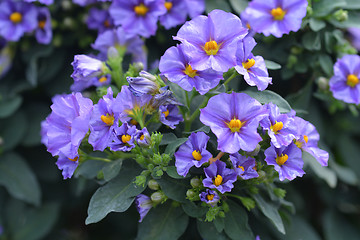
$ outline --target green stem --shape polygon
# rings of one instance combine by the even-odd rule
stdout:
[[[224,83],[224,84],[227,89],[227,84],[234,78],[239,74],[235,71]]]
[[[98,157],[88,156],[88,159],[100,161],[107,162],[112,162],[110,159]]]
[[[240,201],[242,197],[241,196],[233,195],[235,194],[225,193],[224,195],[229,197],[233,197],[239,199]]]

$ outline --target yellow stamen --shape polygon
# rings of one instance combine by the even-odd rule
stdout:
[[[103,83],[107,81],[107,77],[104,76],[98,79],[100,80],[97,80],[101,83]]]
[[[136,14],[141,16],[145,16],[149,10],[142,2],[141,4],[134,7],[134,10]]]
[[[297,140],[294,142],[295,144],[298,148],[302,148],[303,144],[301,141]]]
[[[184,72],[185,74],[192,78],[195,78],[193,77],[197,76],[197,70],[193,70],[191,66],[192,65],[187,64],[185,69]]]
[[[76,162],[78,159],[78,157],[74,157],[76,158],[71,159],[73,158],[67,158],[71,161]]]
[[[162,112],[165,116],[165,119],[169,114],[169,110],[167,109],[166,111]]]
[[[165,2],[164,4],[166,9],[168,10],[166,11],[170,11],[173,6],[173,3],[171,2]]]
[[[141,135],[140,140],[143,141],[145,137],[144,135]]]
[[[282,155],[277,157],[276,159],[276,163],[281,166],[282,165],[288,160],[288,155],[286,154],[282,154]]]
[[[131,136],[129,135],[122,135],[121,139],[123,143],[126,143],[130,141],[131,140]]]
[[[44,29],[45,27],[46,22],[47,21],[43,20],[38,22],[38,26],[40,29]]]
[[[250,31],[251,27],[249,23],[247,23],[246,26]]]
[[[212,201],[214,197],[214,195],[212,194],[208,194],[206,197],[208,201]]]
[[[217,188],[220,184],[221,186],[221,184],[223,180],[222,176],[221,175],[217,175],[215,179],[214,180],[214,184]]]
[[[282,122],[278,122],[276,121],[274,125],[270,126],[270,129],[276,134],[283,128],[283,124]]]
[[[22,14],[18,12],[14,12],[9,16],[11,17],[9,17],[12,22],[14,23],[18,23],[22,21]]]
[[[238,168],[242,169],[242,171],[245,171],[243,166],[238,166]]]
[[[357,76],[353,74],[349,74],[347,77],[347,82],[346,82],[348,86],[353,87],[355,87],[359,82],[359,80]]]
[[[193,158],[198,161],[200,161],[202,158],[202,154],[201,156],[200,151],[194,150],[192,153]]]
[[[283,20],[284,17],[286,13],[287,12],[282,9],[283,8],[277,7],[279,8],[275,8],[271,10],[271,15],[273,16],[274,20]]]
[[[203,47],[204,49],[208,56],[209,55],[216,55],[219,50],[219,49],[221,45],[220,43],[220,46],[219,46],[216,41],[213,40],[206,42],[204,47]]]
[[[235,118],[233,119],[228,123],[227,124],[229,128],[230,128],[232,132],[239,132],[241,128],[244,124],[246,122],[242,122],[238,119]]]
[[[101,115],[101,117],[100,117],[102,121],[106,124],[110,126],[113,125],[114,121],[114,117],[113,115],[109,115],[108,112],[105,117],[105,115]]]
[[[303,136],[305,143],[308,143],[308,136],[306,135]]]
[[[248,59],[247,62],[243,62],[242,64],[244,68],[248,70],[255,65],[255,60],[251,58],[252,59]]]

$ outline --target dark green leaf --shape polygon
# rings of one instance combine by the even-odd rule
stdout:
[[[346,6],[346,4],[345,0],[327,1],[329,0],[320,0],[318,1],[314,1],[313,4],[313,8],[314,16],[317,17],[322,17],[326,16],[335,10],[335,9]]]
[[[20,96],[15,96],[9,99],[2,99],[1,97],[0,104],[0,118],[5,118],[11,116],[20,106],[22,102],[22,97]]]
[[[76,177],[82,176],[88,179],[92,179],[96,177],[99,171],[103,169],[106,165],[106,162],[95,160],[87,160],[79,165],[74,174],[75,178]]]
[[[181,205],[186,214],[190,216],[190,217],[197,218],[201,218],[205,215],[208,210],[208,207],[202,207],[201,204],[198,204],[198,205],[193,202],[189,201],[187,201]]]
[[[154,240],[152,239],[161,240],[167,240],[178,239],[183,234],[187,227],[188,223],[188,217],[179,206],[175,206],[168,202],[166,204],[157,206],[156,208],[150,210],[148,214],[144,219],[142,223],[139,224],[139,228],[137,238],[139,240]]]
[[[232,10],[227,2],[228,1],[220,0],[207,0],[206,3],[206,12],[208,13],[215,9],[220,9],[229,12]]]
[[[352,168],[342,166],[338,164],[335,162],[332,161],[328,163],[335,172],[339,178],[341,180],[346,183],[350,185],[356,185],[360,182],[359,181],[355,173]]]
[[[3,139],[4,141],[3,148],[4,150],[8,150],[12,149],[18,145],[20,143],[24,136],[26,132],[27,128],[27,121],[26,116],[23,111],[19,111],[7,119],[2,119],[0,122],[0,135]]]
[[[251,230],[248,224],[248,219],[247,212],[239,205],[234,202],[229,200],[228,202],[230,209],[230,211],[226,213],[225,222],[225,231],[228,236],[232,239],[255,239]]]
[[[202,127],[198,129],[191,132],[186,132],[184,133],[190,134],[194,132],[202,132],[209,133],[210,131],[210,127],[208,126],[202,126]]]
[[[291,220],[291,222],[287,225],[286,230],[286,235],[284,236],[279,236],[281,240],[299,240],[299,236],[301,236],[301,239],[312,240],[321,240],[320,236],[318,234],[315,230],[310,224],[300,217],[298,216],[294,216]]]
[[[122,166],[123,160],[121,159],[119,160],[113,161],[110,163],[108,163],[103,167],[102,172],[103,170],[104,179],[105,181],[109,181],[118,175],[119,172]]]
[[[326,240],[358,240],[360,235],[360,233],[357,227],[353,226],[351,222],[348,221],[345,217],[338,213],[332,210],[327,210],[323,216],[323,224],[324,236]]]
[[[269,203],[262,198],[259,194],[255,194],[257,195],[253,195],[253,197],[257,204],[260,210],[274,225],[277,229],[277,230],[283,234],[285,234],[285,230],[283,222],[280,216],[277,208],[271,203]]]
[[[338,141],[337,147],[342,159],[347,165],[350,168],[354,171],[359,179],[360,179],[360,168],[356,166],[358,166],[359,162],[358,158],[353,156],[360,156],[360,152],[358,144],[358,142],[348,136],[344,135]]]
[[[307,50],[320,50],[321,48],[321,42],[319,34],[314,32],[306,32],[302,38],[302,43]]]
[[[157,181],[167,197],[168,197],[179,202],[185,202],[186,200],[186,193],[187,191],[190,187],[188,180],[175,179],[171,178],[164,174],[161,179],[158,179]]]
[[[123,212],[127,210],[130,206],[134,200],[136,196],[142,192],[146,188],[142,186],[138,186],[134,183],[135,177],[139,174],[141,170],[135,167],[131,166],[123,166],[120,173],[117,177],[113,179],[104,186],[99,188],[92,197],[88,209],[88,216],[86,220],[86,224],[94,223],[98,222],[104,218],[108,213],[113,212]]]
[[[0,157],[0,184],[6,187],[8,191],[13,197],[21,200],[35,205],[39,205],[40,203],[41,192],[40,187],[35,175],[24,160],[18,155],[14,153],[8,153]]]
[[[348,15],[348,19],[345,21],[339,22],[338,20],[334,19],[330,19],[330,23],[334,25],[335,27],[340,28],[347,28],[354,27],[359,28],[360,26],[360,22],[358,21],[360,17],[360,12],[356,11],[349,11]]]
[[[199,221],[198,219],[197,224],[198,230],[203,239],[210,240],[225,240],[229,238],[223,233],[219,233],[216,229],[213,222],[209,222]]]
[[[167,174],[172,178],[179,179],[184,179],[184,177],[178,174],[175,166],[168,166],[166,170]],[[190,176],[189,173],[186,177]]]
[[[355,10],[359,10],[360,8],[360,2],[357,0],[345,0],[346,3],[347,4],[343,6],[343,9]]]
[[[312,30],[316,32],[322,29],[326,26],[326,23],[323,21],[318,19],[312,18],[309,21],[309,25]]]
[[[233,8],[236,12],[236,13],[240,15],[246,8],[248,5],[248,1],[246,0],[230,0],[230,3]]]
[[[275,62],[269,60],[265,60],[265,62],[267,69],[272,70],[276,70],[281,69],[281,65]]]
[[[163,134],[163,135],[160,145],[166,145],[171,143],[177,140],[177,138],[175,134],[171,133],[167,133]]]
[[[291,107],[287,101],[279,95],[277,93],[267,90],[265,90],[261,92],[257,91],[244,91],[244,92],[257,100],[261,103],[264,104],[272,102],[278,106],[281,113],[286,113],[291,111]]]
[[[188,138],[179,138],[177,139],[171,143],[169,144],[168,145],[165,150],[165,153],[170,155],[171,156],[175,153],[176,149],[188,140]]]
[[[322,69],[328,76],[332,76],[333,74],[333,66],[334,64],[330,56],[326,54],[322,54],[320,55],[319,56],[319,62]]]
[[[218,217],[216,219],[215,217],[214,224],[214,225],[217,231],[220,233],[224,230],[225,224],[224,218]]]

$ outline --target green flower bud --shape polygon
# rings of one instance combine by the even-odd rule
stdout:
[[[144,156],[140,154],[139,154],[137,155],[136,155],[135,159],[138,164],[142,165],[146,163],[146,160]]]
[[[156,144],[160,144],[162,139],[162,136],[164,136],[160,133],[154,132],[156,133],[152,133],[151,137],[152,143]]]
[[[189,199],[191,199],[195,197],[196,195],[196,194],[192,189],[188,189],[190,190],[187,190],[186,195]]]
[[[153,163],[157,165],[160,165],[162,162],[162,157],[158,154],[154,154],[153,157]]]
[[[97,175],[97,179],[101,180],[104,179],[104,174],[102,170],[98,171]]]
[[[225,213],[222,211],[221,210],[218,214],[218,217],[223,218],[225,218]]]
[[[190,182],[190,183],[193,188],[198,188],[202,186],[202,183],[200,179],[196,177],[194,178],[192,178]]]
[[[153,171],[154,167],[155,167],[154,164],[148,164],[147,168],[151,171]]]
[[[172,158],[171,159],[170,155],[163,153],[165,154],[160,155],[162,156],[162,162],[164,166],[167,166],[170,161]]]
[[[150,196],[150,197],[153,202],[153,203],[157,204],[162,202],[162,201],[166,199],[165,195],[161,192],[159,191],[155,192]]]
[[[275,195],[279,197],[280,198],[284,198],[286,194],[286,190],[285,190],[281,188],[277,188],[273,189]]]
[[[337,21],[342,22],[348,20],[348,11],[342,9],[338,9],[340,10],[336,11],[333,15]]]
[[[319,77],[317,81],[317,82],[319,89],[323,90],[327,90],[329,87],[328,81],[329,82],[327,78],[323,77]]]
[[[137,176],[135,182],[136,185],[139,186],[144,186],[146,182],[146,176],[140,175],[141,176]]]
[[[159,190],[160,188],[160,187],[156,180],[152,179],[150,181],[149,179],[148,186],[149,188],[153,190]]]

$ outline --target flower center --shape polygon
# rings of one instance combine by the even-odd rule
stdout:
[[[191,66],[192,65],[187,64],[185,69],[184,72],[185,74],[192,78],[195,78],[193,77],[197,76],[197,70],[193,70]]]
[[[347,82],[346,82],[348,86],[353,87],[355,87],[359,82],[359,80],[357,76],[353,74],[351,74],[347,76]]]
[[[223,180],[222,176],[221,175],[217,175],[215,179],[214,180],[214,184],[217,188],[220,184],[221,186],[221,184]]]
[[[251,27],[249,23],[247,23],[246,26],[250,31]]]
[[[136,14],[141,16],[145,16],[149,10],[142,2],[141,4],[134,7],[134,10]]]
[[[131,136],[129,135],[122,135],[121,139],[124,144],[125,142],[125,144],[131,140]]]
[[[288,155],[286,154],[282,154],[282,155],[277,157],[276,159],[276,163],[281,166],[282,165],[288,160]]]
[[[206,197],[208,201],[212,201],[214,199],[214,195],[212,194],[208,194]]]
[[[97,80],[101,83],[103,83],[107,81],[107,77],[104,76],[98,79],[100,80]]]
[[[283,8],[277,7],[279,8],[275,8],[271,10],[271,15],[273,16],[274,20],[283,20],[284,17],[286,13],[287,12],[282,9]]]
[[[192,153],[193,158],[198,161],[200,161],[202,159],[202,155],[201,155],[200,151],[194,150]]]
[[[169,114],[169,110],[167,109],[166,111],[162,112],[165,116],[165,119]]]
[[[247,61],[242,63],[243,67],[248,70],[255,65],[255,60],[251,58],[252,59],[248,59]]]
[[[46,21],[44,20],[40,20],[42,21],[38,21],[38,26],[40,29],[44,29],[45,27]]]
[[[76,162],[78,159],[78,157],[74,157],[76,158],[71,159],[73,158],[67,158],[71,161]]]
[[[246,122],[242,122],[238,119],[235,118],[233,119],[228,123],[227,124],[231,131],[234,132],[239,132],[241,128],[244,124]]]
[[[145,137],[144,135],[141,135],[140,140],[143,141]]]
[[[14,23],[18,23],[22,21],[22,14],[18,12],[13,12],[10,16],[10,20]]]
[[[237,167],[243,171],[245,171],[243,166],[238,165],[240,166]]]
[[[113,115],[109,115],[108,112],[105,117],[105,115],[101,115],[101,117],[100,117],[102,121],[106,124],[110,126],[113,125],[114,121],[114,117]]]
[[[221,45],[220,43],[220,46],[219,46],[216,41],[213,40],[206,42],[204,47],[203,47],[204,49],[208,56],[209,55],[216,55],[219,50],[219,49]]]
[[[270,126],[270,129],[276,134],[283,128],[283,124],[282,122],[278,122],[276,121],[274,125]]]
[[[165,2],[164,5],[168,12],[169,11],[172,9],[173,5],[173,3],[171,2]]]
[[[298,148],[302,148],[303,144],[301,141],[297,140],[294,142],[295,144]]]

